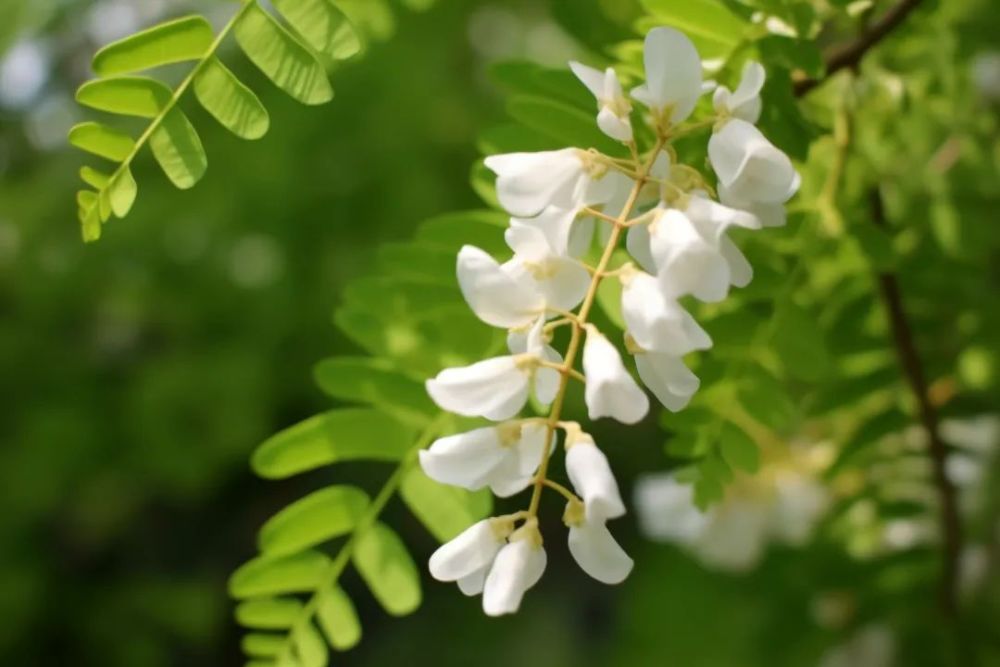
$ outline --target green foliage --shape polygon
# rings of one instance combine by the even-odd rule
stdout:
[[[491,513],[492,497],[488,492],[473,493],[440,484],[426,477],[416,462],[416,453],[436,438],[460,428],[428,399],[419,378],[443,366],[481,358],[502,342],[473,318],[465,317],[461,295],[452,284],[454,252],[472,236],[483,238],[491,248],[502,245],[502,221],[487,211],[446,215],[421,224],[411,244],[385,247],[376,262],[377,277],[363,277],[350,284],[334,319],[343,331],[373,356],[333,357],[315,366],[316,383],[331,397],[357,407],[339,407],[291,426],[263,443],[252,456],[253,469],[264,478],[281,479],[321,467],[352,461],[368,461],[393,465],[393,471],[372,500],[360,487],[338,485],[320,489],[289,505],[264,524],[259,535],[260,555],[239,568],[231,577],[230,592],[238,601],[236,620],[249,630],[281,630],[281,634],[248,634],[243,645],[247,655],[295,665],[326,664],[328,647],[345,651],[361,639],[361,627],[349,597],[336,583],[350,562],[385,611],[394,616],[410,614],[422,600],[419,569],[400,535],[378,518],[396,493],[433,537],[444,542]],[[332,559],[321,550],[330,543],[338,549]],[[294,596],[298,593],[309,596],[304,604]]]
[[[91,68],[99,78],[82,84],[75,97],[81,105],[109,113],[151,120],[135,141],[127,132],[90,121],[76,126],[69,133],[70,144],[117,164],[110,174],[91,169],[84,181],[95,190],[85,190],[77,197],[84,241],[94,241],[101,236],[101,227],[113,215],[121,219],[130,212],[138,190],[130,168],[139,151],[148,143],[155,158],[172,184],[181,190],[193,187],[204,175],[209,160],[196,129],[177,104],[191,86],[198,101],[221,125],[242,139],[258,139],[269,129],[269,116],[257,96],[218,59],[217,52],[230,31],[247,57],[277,86],[303,104],[321,104],[334,97],[322,59],[345,59],[358,52],[362,39],[333,0],[275,3],[276,8],[290,25],[290,31],[254,0],[246,0],[216,35],[207,20],[197,14],[165,22],[105,46],[94,57]],[[173,90],[156,79],[132,74],[177,63],[193,63],[186,77]]]

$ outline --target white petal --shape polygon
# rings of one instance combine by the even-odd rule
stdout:
[[[500,497],[509,497],[525,489],[531,482],[544,456],[546,448],[545,444],[547,428],[544,424],[537,422],[529,422],[520,424],[516,439],[513,443],[508,443],[506,449],[507,455],[500,464],[492,469],[487,480],[494,494]]]
[[[727,295],[730,282],[729,265],[721,253],[714,239],[706,239],[699,228],[683,213],[675,209],[668,209],[649,227],[652,253],[659,270],[658,275],[664,293],[671,296],[690,294],[703,301],[714,302],[723,300]]]
[[[514,216],[534,216],[549,205],[571,208],[575,205],[574,199],[582,182],[587,180],[583,165],[576,148],[567,148],[562,150],[530,153],[515,153],[491,156],[485,159],[485,165],[497,175],[496,187],[498,199],[503,207]]]
[[[786,225],[786,210],[783,203],[764,203],[738,199],[720,182],[718,189],[720,201],[727,206],[747,211],[758,219],[763,227],[779,227]]]
[[[521,438],[517,446],[517,458],[519,473],[526,475],[533,476],[544,458],[546,447],[547,426],[539,422],[529,422],[522,425]]]
[[[461,592],[465,595],[470,597],[481,594],[483,590],[487,574],[489,570],[489,565],[458,580],[457,584]]]
[[[509,419],[522,409],[527,399],[530,373],[519,366],[514,357],[506,356],[484,360],[465,367],[445,369],[426,383],[427,391],[438,406],[445,410],[464,416],[481,416],[496,421]]]
[[[493,326],[508,328],[524,326],[536,318],[544,308],[544,302],[539,292],[527,281],[517,279],[504,270],[489,254],[474,246],[464,246],[458,254],[457,271],[459,286],[466,301],[479,319]]]
[[[722,570],[737,572],[744,572],[756,566],[763,554],[767,536],[767,521],[766,506],[758,502],[744,501],[719,504],[711,511],[711,518],[694,546],[700,560],[707,566]]]
[[[437,439],[428,449],[419,451],[419,458],[422,469],[428,477],[441,483],[462,487],[471,490],[482,488],[494,468],[503,460],[507,452],[502,445],[498,429],[494,427],[486,427]]]
[[[723,237],[720,242],[720,251],[722,255],[726,260],[729,268],[730,278],[730,283],[737,287],[744,287],[751,282],[753,275],[753,269],[749,262],[739,248],[728,237]]]
[[[487,481],[493,494],[501,498],[506,498],[521,492],[531,484],[532,479],[531,475],[524,475],[519,470],[518,459],[512,451],[492,472]]]
[[[568,540],[569,550],[576,561],[585,572],[595,579],[606,584],[617,584],[623,581],[632,570],[634,562],[614,539],[603,521],[599,522],[586,521],[577,526],[570,526]]]
[[[754,61],[748,61],[744,66],[740,83],[731,96],[729,109],[735,116],[752,124],[757,122],[759,118],[761,107],[760,93],[765,82],[766,73],[761,64]]]
[[[543,548],[534,544],[528,539],[520,539],[509,543],[500,550],[487,576],[483,592],[483,608],[486,615],[497,616],[516,612],[526,591],[538,581],[544,571],[546,563],[546,554]]]
[[[703,196],[693,195],[688,200],[684,213],[692,222],[700,227],[704,235],[718,239],[731,227],[735,226],[750,229],[761,229],[761,222],[752,213],[720,204]]]
[[[569,66],[574,75],[578,78],[599,101],[604,98],[605,84],[605,72],[582,64],[575,61],[570,61]]]
[[[536,278],[539,291],[543,294],[546,304],[550,307],[565,311],[573,310],[584,298],[590,286],[591,277],[588,271],[578,260],[562,257],[552,256],[536,268]]]
[[[489,566],[505,542],[505,537],[498,533],[491,519],[484,519],[472,525],[457,536],[437,549],[432,555],[429,562],[430,573],[436,580],[448,582],[460,580]]]
[[[628,116],[619,116],[609,107],[603,107],[598,114],[597,119],[597,123],[602,132],[611,138],[623,142],[628,142],[632,140],[633,136],[633,130]]]
[[[574,222],[578,213],[573,209],[566,209],[550,206],[544,209],[538,216],[531,218],[515,218],[511,219],[511,225],[530,226],[537,227],[543,234],[551,251],[555,254],[560,255],[567,254],[570,236],[575,230]],[[520,242],[516,238],[514,242]]]
[[[634,355],[639,377],[645,385],[667,409],[676,412],[686,407],[693,395],[699,387],[701,381],[684,364],[680,358],[672,355],[647,352]]]
[[[644,59],[647,82],[644,90],[633,91],[634,97],[656,111],[672,106],[671,122],[678,123],[686,119],[692,112],[701,94],[702,76],[700,58],[692,42],[680,31],[667,27],[661,27],[651,30],[646,37],[644,47]]]
[[[569,234],[568,242],[566,248],[566,252],[569,256],[579,258],[585,255],[590,249],[593,242],[596,220],[592,217],[585,217],[577,220],[573,225]]]
[[[829,492],[821,485],[814,480],[802,475],[785,473],[778,476],[775,481],[776,497],[771,512],[771,531],[777,538],[790,545],[801,546],[809,539],[817,522],[829,507],[831,499]]]
[[[628,329],[636,343],[645,350],[664,352],[679,356],[697,349],[707,349],[712,345],[708,335],[676,300],[665,296],[657,279],[644,272],[637,272],[624,280],[625,284],[622,291],[622,313]]]
[[[574,488],[583,500],[585,505],[586,520],[597,522],[625,515],[625,507],[620,495],[618,486],[606,457],[587,434],[582,434],[576,442],[570,445],[566,453],[565,462],[567,473]]]
[[[693,501],[693,490],[691,485],[678,483],[670,474],[643,475],[636,482],[634,495],[640,530],[648,538],[659,541],[690,545],[696,542],[707,526],[709,517],[698,510]]]
[[[595,419],[606,416],[626,424],[632,424],[639,421],[647,414],[649,406],[648,399],[625,368],[617,349],[594,327],[588,324],[583,356],[583,366],[586,379],[585,398],[590,418]]]
[[[650,273],[656,273],[657,269],[655,262],[650,249],[650,237],[647,225],[639,225],[629,228],[626,239],[626,248],[634,260],[646,271]]]
[[[725,123],[720,130],[714,133],[709,142],[709,158],[721,184],[737,199],[776,204],[786,202],[797,190],[800,179],[788,157],[774,146],[751,123],[735,118]]]

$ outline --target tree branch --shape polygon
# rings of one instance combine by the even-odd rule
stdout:
[[[895,349],[905,377],[918,403],[919,417],[928,441],[928,453],[933,467],[933,476],[940,502],[940,528],[943,541],[943,561],[938,603],[947,617],[956,617],[958,610],[958,579],[963,537],[955,486],[947,476],[946,469],[947,448],[940,435],[937,411],[930,399],[927,382],[915,343],[912,328],[903,306],[901,288],[894,273],[883,272],[878,275],[880,293],[887,312]],[[870,195],[873,224],[880,227],[888,227],[880,192],[875,188]]]
[[[794,82],[794,91],[796,96],[802,96],[842,69],[857,67],[867,52],[885,38],[906,19],[908,15],[921,4],[921,0],[901,0],[874,22],[856,39],[843,45],[833,47],[826,53],[824,58],[826,71],[823,77],[816,79],[805,79]]]

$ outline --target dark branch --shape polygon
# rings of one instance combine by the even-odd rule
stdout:
[[[921,0],[901,0],[875,21],[854,41],[832,48],[824,57],[826,73],[821,79],[805,79],[795,82],[794,89],[796,96],[802,96],[842,69],[849,68],[856,68],[867,52],[885,38],[906,19],[908,15],[920,5]]]
[[[939,596],[940,609],[949,617],[956,616],[958,609],[958,581],[962,542],[962,528],[958,510],[956,488],[946,474],[947,448],[940,435],[938,415],[929,395],[927,382],[914,340],[913,331],[903,306],[901,290],[896,275],[887,272],[878,274],[879,288],[888,316],[895,349],[905,377],[918,403],[919,417],[928,441],[928,453],[932,462],[933,476],[940,502],[940,526],[943,542],[943,562]],[[887,223],[882,201],[877,189],[871,193],[872,219],[877,226],[886,227]]]

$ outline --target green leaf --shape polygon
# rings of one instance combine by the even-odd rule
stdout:
[[[122,164],[108,184],[107,191],[112,211],[118,218],[124,218],[130,210],[137,196],[137,184],[128,166]]]
[[[175,186],[181,189],[187,189],[199,182],[207,167],[207,157],[198,134],[184,113],[175,106],[167,112],[150,137],[150,147],[156,159],[167,176]]]
[[[755,473],[759,468],[759,450],[755,442],[741,429],[732,423],[728,422],[723,425],[720,437],[719,448],[722,457],[731,468],[745,471],[749,473]]]
[[[428,396],[423,384],[399,372],[387,360],[370,357],[336,357],[321,361],[314,367],[314,376],[320,388],[332,398],[363,403],[391,411],[402,419],[423,426],[438,410]]]
[[[284,646],[284,635],[274,634],[251,633],[244,636],[241,642],[241,648],[246,655],[256,657],[275,657],[280,653]]]
[[[476,492],[470,492],[461,488],[436,482],[425,475],[419,465],[413,465],[406,473],[402,482],[400,492],[404,501],[410,509],[433,535],[441,542],[449,541],[474,523],[488,516],[492,508],[492,497],[486,489]]]
[[[877,444],[885,437],[893,433],[901,431],[912,423],[912,419],[897,408],[893,408],[870,417],[854,431],[852,436],[843,447],[835,461],[826,472],[827,477],[831,478],[862,453],[870,447]]]
[[[82,180],[96,190],[102,190],[109,184],[110,175],[104,173],[96,170],[88,166],[83,166],[80,170],[80,176]]]
[[[90,207],[89,209],[81,210],[79,216],[81,224],[81,231],[83,242],[91,242],[100,238],[101,232],[101,221],[97,207]]]
[[[738,400],[746,412],[758,422],[776,431],[780,431],[788,427],[796,417],[798,411],[795,403],[782,383],[767,371],[759,367],[748,371],[744,377],[738,379]]]
[[[462,246],[469,244],[478,247],[495,256],[502,256],[510,252],[504,241],[504,233],[509,221],[509,216],[498,211],[484,210],[454,212],[438,216],[425,221],[417,229],[416,240],[420,242],[429,242],[447,249],[456,255]]]
[[[277,556],[296,552],[348,533],[355,529],[369,504],[368,494],[354,486],[332,486],[312,493],[288,506],[267,521],[261,529],[258,542],[261,552],[269,556]]]
[[[314,50],[335,59],[343,59],[351,57],[361,50],[361,42],[356,32],[344,14],[329,0],[271,0],[274,6]]]
[[[852,225],[849,230],[854,239],[860,247],[873,269],[880,271],[890,271],[895,268],[896,259],[891,237],[883,230],[871,224],[865,223],[864,224]]]
[[[250,60],[281,89],[304,104],[313,105],[325,103],[333,98],[333,91],[327,79],[326,71],[309,50],[253,0],[253,4],[246,9],[234,26],[234,33],[237,41]]]
[[[511,98],[507,105],[507,113],[516,120],[533,129],[558,141],[560,145],[576,146],[584,149],[594,147],[605,153],[613,155],[623,154],[624,150],[621,144],[604,135],[597,127],[594,113],[589,113],[563,103],[544,97],[516,96]]]
[[[239,137],[250,140],[257,139],[265,135],[269,128],[269,115],[257,96],[246,86],[217,58],[213,56],[199,71],[193,82],[195,94],[201,105],[222,125]]]
[[[822,333],[814,316],[791,301],[787,301],[778,305],[774,318],[772,344],[783,364],[787,373],[793,377],[810,382],[816,382],[826,377],[831,373],[833,364]]]
[[[290,593],[311,592],[322,585],[329,574],[331,562],[327,556],[319,552],[311,550],[289,556],[277,558],[261,557],[250,560],[234,572],[229,581],[230,595],[237,599],[281,595]]]
[[[361,459],[385,461],[400,461],[409,451],[416,432],[384,412],[372,409],[338,409],[315,416],[280,432],[263,443],[252,455],[252,467],[258,475],[267,478],[283,478],[330,463]]]
[[[83,122],[70,129],[68,136],[69,142],[78,148],[104,158],[117,162],[123,162],[135,148],[135,143],[131,136],[120,130],[95,122]]]
[[[381,523],[377,523],[358,535],[352,557],[354,565],[376,598],[387,612],[396,616],[405,615],[415,610],[421,602],[421,592],[418,571],[404,544],[395,531]]]
[[[295,652],[302,667],[326,667],[328,660],[328,651],[326,645],[318,631],[310,622],[294,626],[291,634],[291,638]]]
[[[340,587],[335,586],[331,588],[326,588],[318,592],[316,611],[318,624],[325,634],[331,646],[340,651],[346,650],[357,644],[361,639],[362,629],[353,604],[350,599]]]
[[[302,603],[295,598],[266,598],[245,601],[239,604],[235,611],[235,618],[240,625],[251,629],[274,630],[280,630],[290,628],[297,620],[303,609]]]
[[[92,68],[101,77],[134,72],[167,64],[200,59],[210,50],[214,39],[211,25],[201,16],[193,15],[162,23],[112,43],[99,50],[93,59]]]
[[[742,19],[727,8],[724,3],[718,0],[641,0],[641,4],[653,15],[640,22],[640,32],[644,33],[653,27],[663,25],[674,27],[685,33],[694,43],[703,59],[725,58],[742,39],[747,25]]]
[[[771,35],[757,41],[757,45],[764,63],[781,65],[790,71],[801,70],[810,77],[815,78],[823,77],[825,66],[822,54],[813,40],[801,40],[785,36]]]
[[[88,81],[79,87],[76,93],[76,102],[91,108],[116,114],[146,118],[155,118],[169,104],[173,94],[169,88],[155,79],[135,76],[122,76]]]

